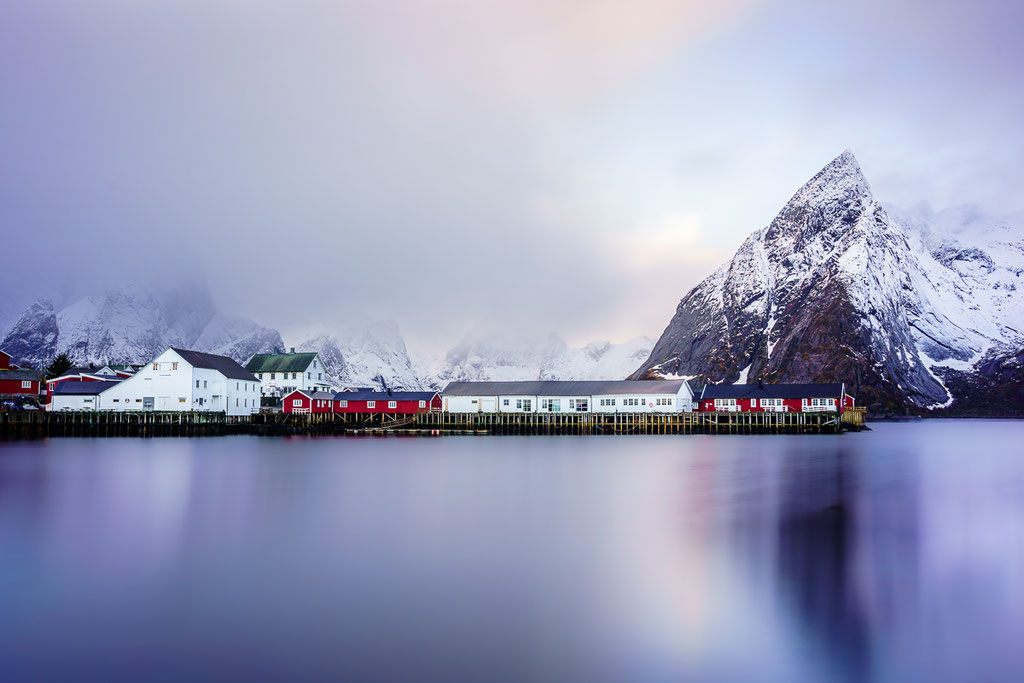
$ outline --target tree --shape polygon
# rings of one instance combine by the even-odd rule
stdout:
[[[46,379],[51,379],[65,374],[72,366],[72,362],[65,353],[61,353],[49,364],[45,370]]]

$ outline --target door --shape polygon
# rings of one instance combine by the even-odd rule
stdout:
[[[143,397],[143,410],[154,410],[154,397]]]
[[[491,413],[495,412],[495,398],[482,398],[480,401],[480,412]]]

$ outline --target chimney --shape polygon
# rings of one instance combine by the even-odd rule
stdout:
[[[764,388],[763,377],[759,377],[758,380],[758,387],[759,389],[763,389]]]

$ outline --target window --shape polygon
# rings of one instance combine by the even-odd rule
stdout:
[[[178,363],[176,362],[172,362],[172,370],[176,370],[175,371],[178,369]]]
[[[516,402],[516,408],[517,410],[521,410],[523,406],[523,402],[522,399],[517,399]]]
[[[178,402],[180,403],[184,403],[186,402],[186,398],[182,397],[179,397]]]
[[[318,380],[322,380],[322,373],[318,373]]]
[[[152,365],[152,369],[155,371],[159,370],[158,369],[158,363],[153,363]]]
[[[295,372],[293,372],[291,378],[294,379],[292,380],[297,379],[297,373]]]
[[[24,388],[31,388],[31,384],[32,384],[31,380],[23,380],[21,383],[21,387]]]
[[[339,403],[340,408],[347,408],[348,406],[348,401],[346,400],[340,400]]]
[[[388,408],[391,409],[396,409],[397,407],[397,402],[395,401],[389,401],[388,404]]]
[[[375,408],[375,401],[367,401],[367,407],[368,409],[372,409]]]
[[[292,403],[293,407],[298,407],[302,405],[302,399],[300,398],[295,398],[297,399],[293,399]]]
[[[115,398],[114,397],[113,402],[119,402],[120,399]]]
[[[311,373],[309,372],[307,372],[307,380],[310,379],[311,379]]]
[[[203,388],[208,388],[208,382],[207,380],[203,380]]]
[[[276,378],[276,374],[275,373],[271,373],[270,375],[270,379],[273,380]]]
[[[264,373],[259,373],[259,377],[261,380],[264,379]]]
[[[603,407],[614,407],[616,404],[616,399],[612,398],[605,399],[599,399],[599,405]]]
[[[714,404],[716,408],[723,408],[732,407],[736,406],[736,399],[715,399]]]
[[[420,400],[418,403],[418,407],[421,408],[427,407],[426,406],[426,401]]]
[[[503,399],[503,406],[508,407],[510,402],[509,399]]]
[[[547,412],[560,412],[560,399],[541,399],[541,410]]]
[[[524,399],[523,402],[523,410],[526,412],[531,412],[532,410],[532,400],[530,399]]]
[[[200,388],[200,380],[197,379],[196,382],[196,387],[197,389]]]

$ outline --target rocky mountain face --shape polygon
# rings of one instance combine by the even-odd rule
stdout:
[[[649,355],[654,342],[645,336],[620,344],[615,344],[605,341],[594,342],[582,347],[569,347],[561,337],[553,333],[545,337],[516,337],[490,332],[473,331],[455,346],[440,361],[420,360],[420,374],[423,385],[440,390],[450,381],[585,380],[590,379],[623,379]]]
[[[993,220],[963,208],[936,215],[922,208],[912,212],[890,212],[876,201],[853,154],[847,151],[831,162],[801,188],[768,226],[751,234],[732,259],[687,294],[651,354],[632,376],[689,376],[716,382],[734,382],[761,377],[768,381],[846,381],[849,391],[875,414],[901,414],[960,409],[986,384],[980,378],[993,362],[1010,375],[1024,343],[1024,310],[1018,290],[1024,283],[1024,240],[1019,223]],[[1024,396],[1019,396],[1019,410],[1024,410]]]
[[[392,322],[363,322],[355,323],[350,322],[336,326],[332,330],[309,333],[295,349],[302,352],[318,352],[330,378],[336,387],[369,387],[382,388],[382,382],[392,389],[417,390],[422,389],[422,383],[411,361],[403,338],[397,325]]]
[[[98,295],[85,297],[57,311],[49,300],[41,300],[31,305],[14,324],[0,346],[13,355],[18,363],[38,367],[47,363],[59,353],[66,353],[74,363],[83,365],[128,362],[145,362],[171,345],[226,355],[243,363],[254,353],[274,350],[283,346],[280,335],[274,330],[245,319],[226,316],[217,310],[204,286],[157,289],[139,286],[127,286]]]

